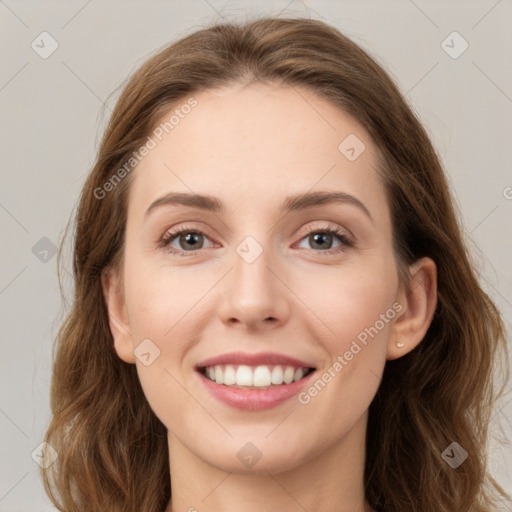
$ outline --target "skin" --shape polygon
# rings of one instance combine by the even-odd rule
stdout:
[[[386,360],[403,356],[423,340],[436,306],[436,265],[428,257],[417,261],[410,271],[415,283],[410,294],[400,285],[391,243],[392,227],[384,187],[375,169],[377,149],[365,129],[337,107],[307,89],[255,83],[197,92],[198,105],[138,164],[130,190],[124,256],[121,271],[105,273],[103,283],[116,352],[124,362],[135,364],[148,402],[168,430],[172,499],[166,511],[295,511],[314,510],[351,512],[371,510],[364,498],[363,478],[368,408],[378,388]],[[256,412],[234,409],[216,400],[202,385],[193,365],[207,358],[237,350],[252,353],[272,351],[314,363],[319,374],[327,370],[363,330],[373,325],[396,302],[403,307],[309,403],[301,404],[295,397],[271,409]],[[279,207],[286,196],[319,190],[344,192],[357,198],[368,208],[373,220],[353,204],[332,203],[281,216]],[[225,212],[215,213],[181,205],[164,205],[144,216],[151,203],[171,191],[213,195],[225,204]],[[157,243],[171,228],[184,226],[205,236],[189,245],[176,236],[171,247],[189,256],[173,255]],[[335,225],[356,241],[354,247],[345,247],[335,236],[319,247],[308,233],[308,227],[320,232],[328,225]],[[355,134],[367,147],[355,161],[349,161],[337,148],[348,134]],[[253,263],[247,263],[235,250],[250,234],[264,251]],[[133,353],[143,339],[149,339],[160,349],[160,355],[146,367]],[[250,468],[243,464],[236,454],[249,441],[261,452],[261,459]]]

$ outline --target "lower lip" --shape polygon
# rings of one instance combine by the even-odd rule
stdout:
[[[254,389],[236,388],[218,384],[204,376],[201,372],[197,373],[208,391],[216,398],[222,402],[232,407],[244,410],[254,411],[258,411],[272,408],[284,402],[300,392],[300,391],[309,381],[315,372],[313,370],[305,377],[296,382],[276,386],[272,388],[258,390]]]

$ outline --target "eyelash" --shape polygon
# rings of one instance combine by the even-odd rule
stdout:
[[[321,228],[309,228],[307,233],[299,240],[301,241],[313,234],[331,234],[336,236],[342,242],[341,246],[323,251],[312,249],[312,251],[328,255],[334,255],[354,246],[355,244],[353,239],[336,226],[331,225]],[[171,242],[180,235],[192,233],[202,235],[210,238],[207,234],[200,230],[184,226],[183,227],[165,233],[158,243],[158,247],[165,250],[174,255],[185,257],[196,255],[200,249],[193,251],[180,251],[170,247]]]

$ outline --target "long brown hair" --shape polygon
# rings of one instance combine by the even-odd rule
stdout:
[[[52,418],[44,440],[58,451],[58,460],[41,473],[47,493],[60,511],[162,512],[171,498],[166,428],[153,413],[140,386],[135,365],[123,363],[114,350],[101,283],[104,270],[118,265],[123,252],[128,192],[133,172],[126,171],[105,194],[105,185],[145,142],[163,114],[198,91],[239,82],[262,81],[306,87],[340,107],[368,130],[380,152],[379,172],[384,182],[393,224],[393,243],[400,279],[409,287],[407,266],[424,255],[434,259],[438,270],[438,306],[426,336],[415,350],[400,358],[386,363],[383,379],[369,410],[364,490],[368,501],[377,511],[438,512],[491,512],[501,488],[487,473],[487,446],[492,407],[503,390],[498,391],[493,375],[498,360],[507,361],[504,326],[498,310],[480,286],[460,225],[443,169],[426,132],[390,77],[365,51],[334,28],[318,20],[262,17],[241,23],[213,24],[165,47],[144,63],[126,83],[112,114],[101,143],[96,162],[85,183],[75,217],[73,258],[74,296],[71,309],[59,331],[56,342],[51,391]],[[440,455],[455,440],[470,456],[455,470]]]

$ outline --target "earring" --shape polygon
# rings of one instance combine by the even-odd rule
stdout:
[[[404,346],[404,344],[400,342],[396,341],[396,346],[399,348],[403,348]]]

